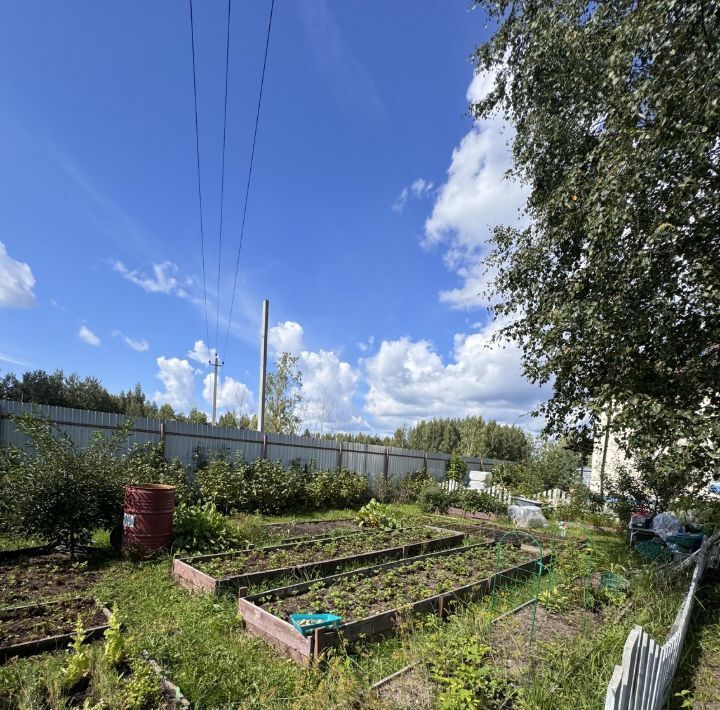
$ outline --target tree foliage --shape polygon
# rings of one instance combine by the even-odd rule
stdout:
[[[302,398],[300,391],[302,383],[302,375],[297,366],[299,358],[284,351],[277,359],[274,371],[267,374],[266,389],[266,410],[265,431],[284,434],[296,434],[302,420],[297,411]]]
[[[488,266],[496,275],[494,312],[506,322],[501,335],[521,343],[525,374],[534,382],[552,384],[552,397],[538,409],[551,433],[598,426],[602,413],[612,412],[612,427],[647,483],[664,481],[662,496],[666,501],[692,481],[699,482],[717,465],[720,424],[720,87],[720,5],[702,0],[627,0],[584,2],[573,0],[478,0],[497,23],[495,34],[475,52],[478,69],[495,75],[494,88],[472,108],[478,118],[502,111],[517,130],[513,141],[514,173],[531,188],[527,208],[530,224],[526,229],[496,228]]]

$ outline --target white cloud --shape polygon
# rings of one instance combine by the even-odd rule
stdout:
[[[187,356],[192,360],[206,366],[213,360],[216,352],[214,348],[208,348],[202,339],[195,341],[193,348],[187,352]]]
[[[361,341],[356,344],[359,349],[363,352],[366,352],[373,346],[375,339],[373,335],[368,337],[367,341]]]
[[[143,352],[149,350],[149,344],[147,340],[143,339],[135,339],[124,335],[123,338],[124,342],[132,349],[139,352]]]
[[[28,264],[13,259],[7,252],[5,245],[0,241],[0,307],[17,308],[26,308],[31,307],[35,304],[36,298],[33,290],[35,279]]]
[[[220,377],[218,381],[217,400],[217,406],[218,410],[229,410],[238,411],[241,413],[250,413],[253,408],[254,398],[249,388],[243,383],[231,377]],[[213,373],[208,373],[203,381],[203,396],[206,402],[211,406],[213,397],[213,388],[214,378]]]
[[[487,274],[483,262],[488,253],[492,228],[497,225],[521,226],[527,223],[521,211],[526,202],[528,191],[526,187],[506,177],[506,173],[512,167],[512,156],[509,144],[514,137],[514,127],[499,114],[490,118],[477,121],[453,152],[447,180],[440,188],[430,217],[426,221],[423,243],[425,247],[445,246],[444,261],[448,268],[455,272],[461,280],[461,286],[440,293],[440,300],[454,308],[469,309],[485,305],[487,301],[483,296],[492,274]],[[474,102],[486,95],[494,83],[494,74],[476,74],[467,92],[467,99]]]
[[[422,178],[417,178],[410,186],[404,187],[393,204],[392,209],[398,213],[402,213],[408,200],[411,199],[421,199],[432,193],[434,187],[433,183]]]
[[[321,432],[357,429],[359,424],[364,424],[353,401],[361,374],[347,362],[341,361],[336,352],[321,350],[316,352],[302,350],[298,365],[303,375],[301,412],[303,419],[303,425],[313,431]]]
[[[521,374],[520,353],[516,347],[502,347],[490,342],[497,325],[490,324],[478,333],[455,335],[452,361],[446,364],[428,340],[414,341],[407,337],[392,341],[383,341],[377,354],[363,361],[369,388],[365,400],[365,408],[386,431],[398,426],[433,417],[462,417],[472,414],[529,427],[533,419],[523,416],[545,397],[542,390],[530,384]]]
[[[100,338],[91,331],[90,329],[83,325],[79,328],[78,336],[82,341],[90,345],[95,346],[99,346],[101,342]]]
[[[180,286],[176,275],[179,269],[175,263],[168,261],[152,265],[153,275],[144,274],[136,270],[130,270],[120,261],[115,261],[112,268],[129,281],[149,293],[174,294],[181,297],[188,297],[187,292]]]
[[[138,352],[144,352],[148,350],[150,346],[147,340],[141,338],[137,339],[126,335],[118,330],[112,332],[113,337],[121,337],[127,346]]]
[[[153,396],[154,400],[161,404],[168,404],[178,411],[187,411],[192,405],[194,396],[195,378],[195,371],[193,367],[187,360],[178,358],[169,358],[161,356],[156,359],[159,370],[156,376],[164,384],[165,392],[156,391]]]
[[[288,352],[297,355],[302,350],[304,330],[299,323],[291,321],[286,321],[268,329],[268,342],[270,349],[276,353]]]

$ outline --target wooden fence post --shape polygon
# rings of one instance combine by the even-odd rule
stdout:
[[[384,455],[384,460],[383,477],[386,484],[388,480],[389,470],[389,461],[390,455],[388,446],[386,447]]]
[[[341,441],[339,446],[338,453],[338,463],[337,465],[338,471],[342,469],[343,457],[343,442]]]
[[[267,456],[268,440],[267,435],[266,433],[263,434],[262,449],[261,458],[266,460]]]

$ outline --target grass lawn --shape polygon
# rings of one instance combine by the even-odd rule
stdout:
[[[532,597],[532,580],[505,590],[495,601],[488,598],[461,606],[446,624],[433,619],[406,619],[394,638],[364,642],[337,653],[320,669],[303,670],[261,641],[246,635],[236,613],[236,603],[232,598],[190,594],[176,586],[170,578],[170,558],[166,558],[143,564],[118,560],[103,568],[91,591],[104,601],[115,604],[129,634],[159,662],[196,708],[363,708],[390,707],[368,692],[371,684],[409,663],[437,657],[449,658],[458,672],[475,665],[463,656],[469,645],[458,645],[458,639],[481,640],[488,620]],[[593,567],[598,571],[621,563],[633,581],[630,593],[610,608],[601,626],[590,635],[558,643],[549,642],[533,647],[532,654],[542,659],[542,671],[515,683],[513,692],[520,692],[515,707],[540,708],[600,708],[613,666],[619,662],[627,632],[638,622],[660,640],[673,620],[683,585],[661,580],[642,570],[640,561],[628,556],[627,544],[620,535],[594,531]],[[39,708],[44,680],[63,661],[65,651],[11,662],[0,667],[0,708]],[[325,520],[352,516],[352,510],[339,510],[301,517],[305,519]],[[240,516],[238,524],[246,526],[250,517],[257,537],[261,537],[257,516]],[[417,516],[415,506],[394,506],[397,514]],[[281,522],[293,519],[287,516],[261,519],[265,522]],[[474,700],[469,704],[443,707],[485,707]],[[571,536],[583,537],[583,530],[572,529]],[[2,540],[4,548],[12,541]]]

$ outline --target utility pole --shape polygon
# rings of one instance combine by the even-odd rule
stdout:
[[[217,397],[218,373],[218,369],[220,366],[218,359],[218,355],[216,351],[214,359],[214,363],[210,362],[209,364],[213,366],[214,370],[214,383],[213,394],[212,417],[212,426],[216,425]]]
[[[258,411],[257,422],[258,431],[263,431],[265,427],[265,406],[266,384],[267,352],[268,321],[269,315],[269,300],[264,299],[262,305],[262,322],[261,341],[260,364],[259,389],[258,394]]]

